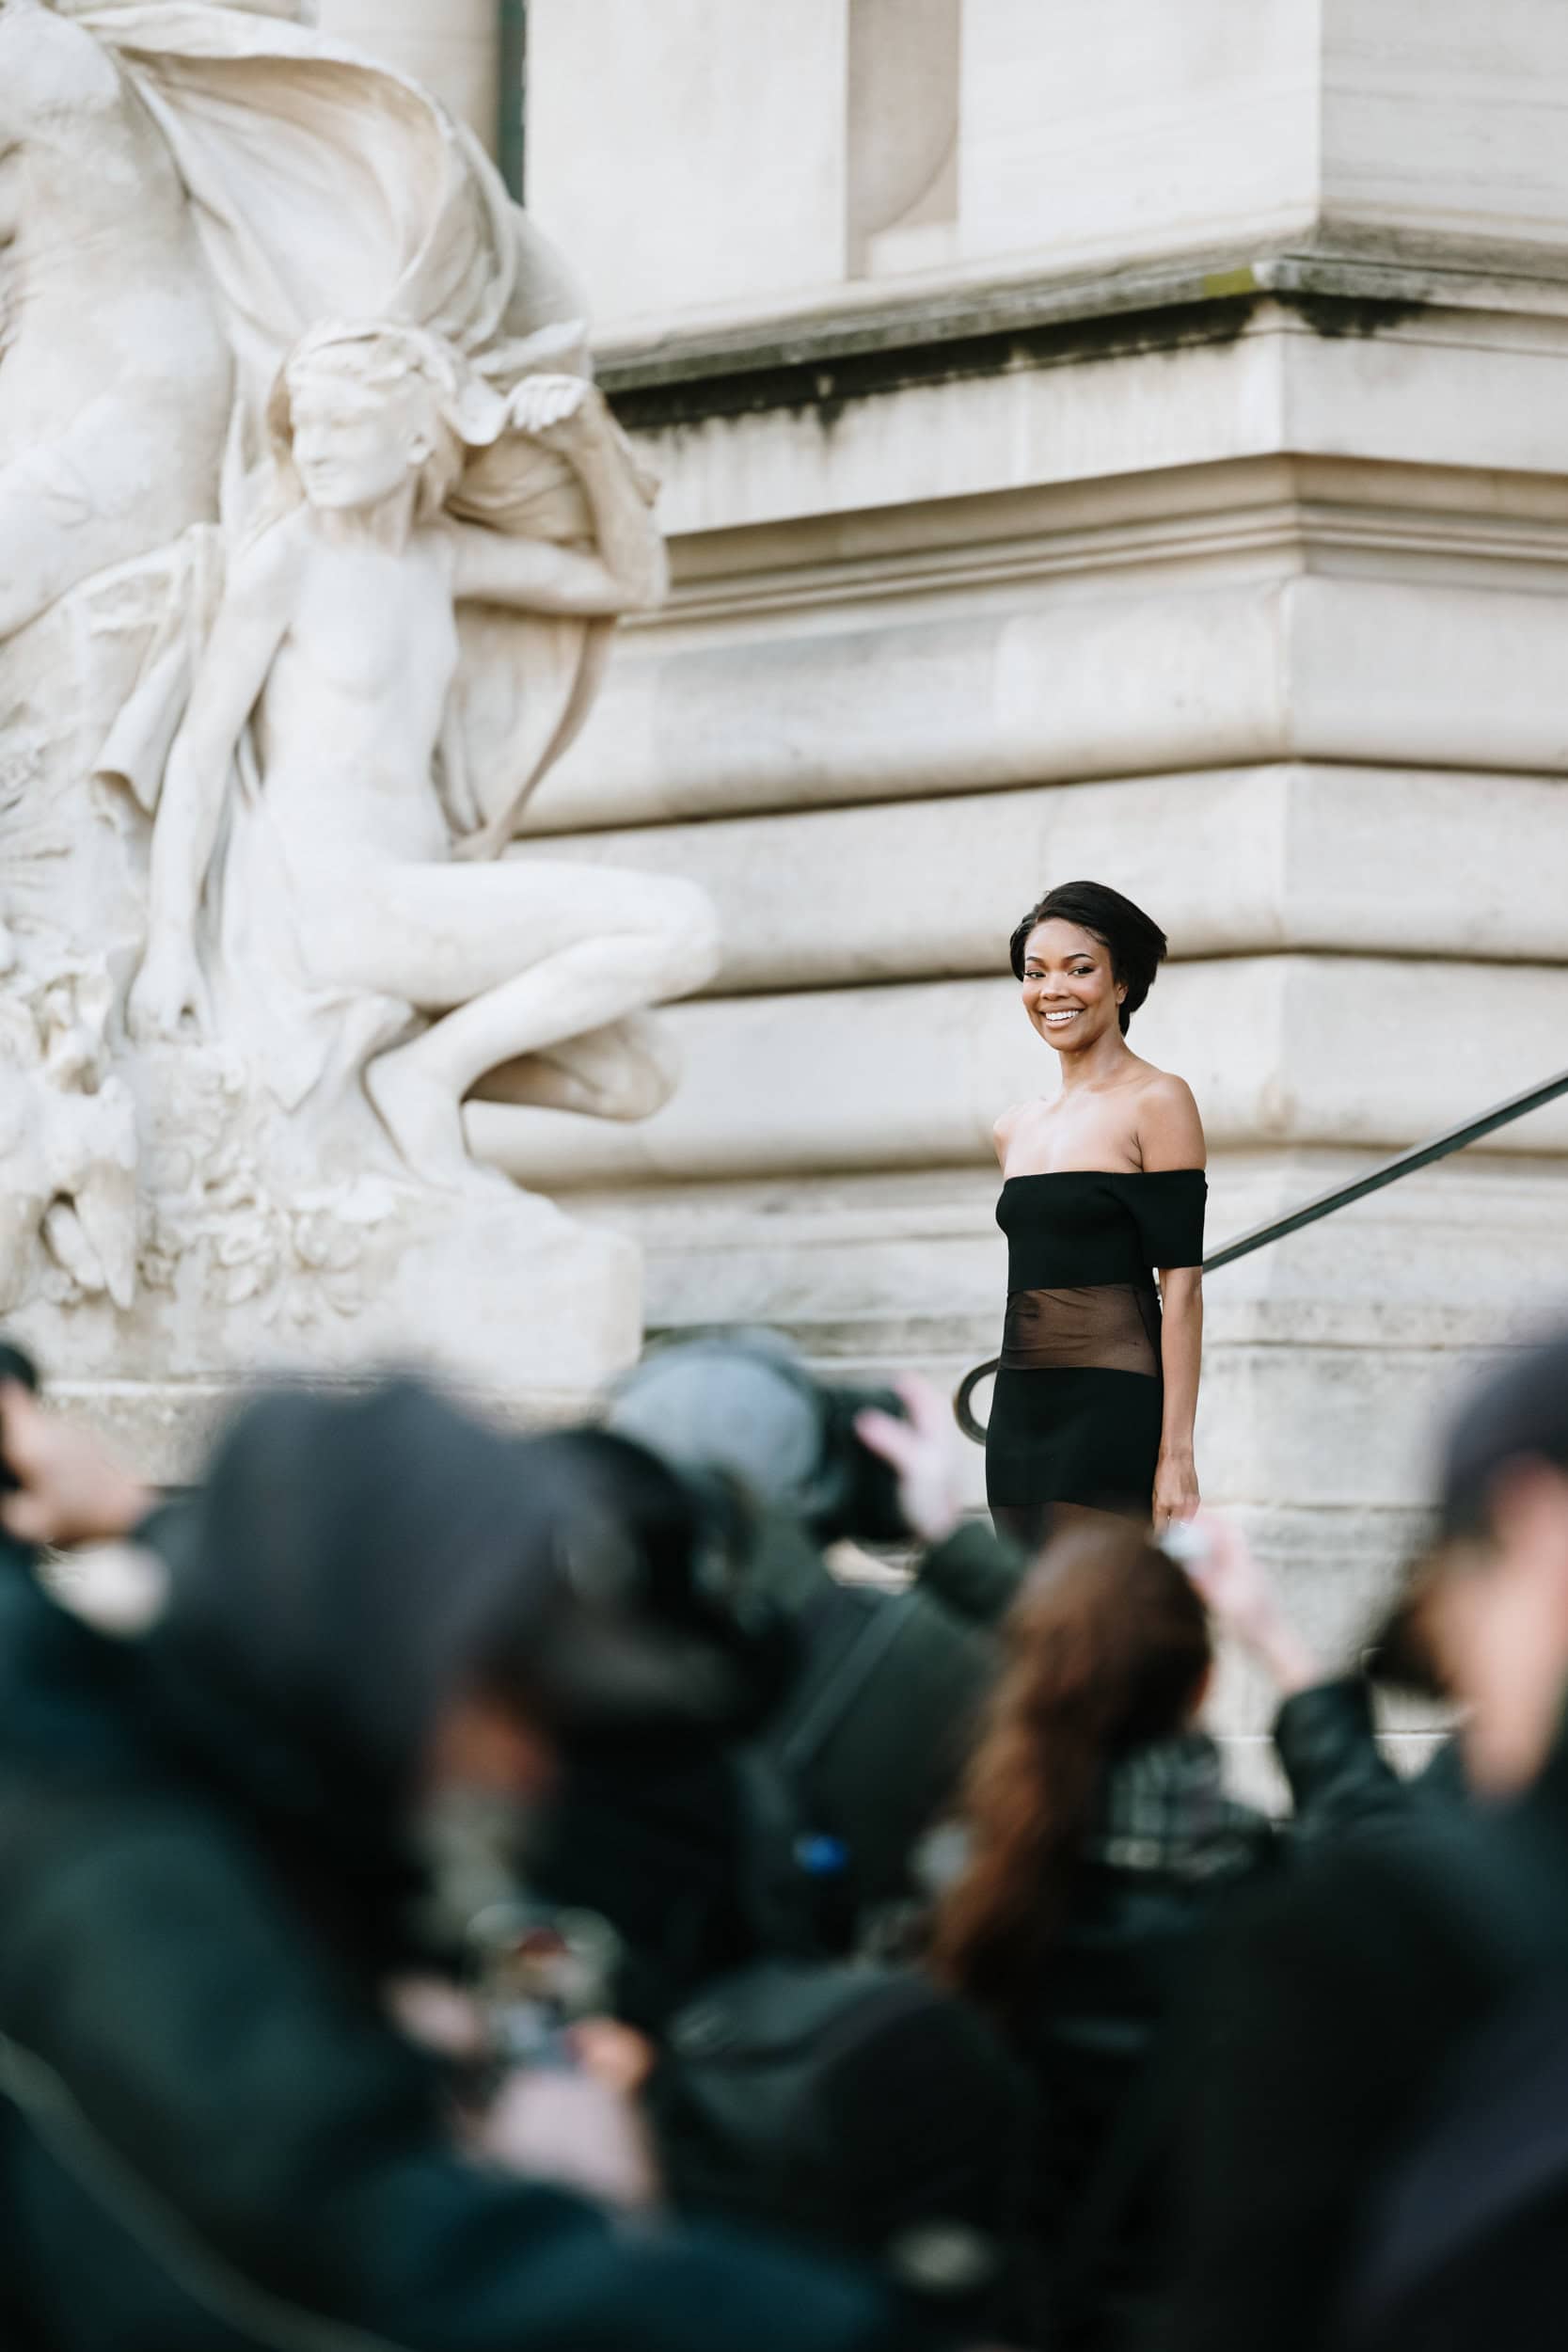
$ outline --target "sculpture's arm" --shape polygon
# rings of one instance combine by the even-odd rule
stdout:
[[[187,934],[195,917],[218,831],[228,773],[242,730],[258,699],[288,626],[294,567],[292,532],[287,524],[277,526],[244,557],[233,574],[201,660],[189,707],[169,755],[152,838],[149,930],[151,944],[171,933]]]
[[[204,652],[189,707],[169,755],[153,833],[150,866],[147,951],[128,1005],[132,1034],[143,1040],[177,1032],[186,1013],[200,1011],[200,988],[195,944],[196,916],[220,823],[229,771],[242,730],[258,699],[290,621],[296,534],[286,522],[275,527],[237,564]]]
[[[625,445],[596,388],[577,376],[536,375],[526,379],[513,398],[513,423],[569,459],[581,481],[594,528],[594,548],[569,548],[472,525],[454,525],[457,549],[454,593],[460,597],[552,612],[601,617],[654,607],[662,600],[668,582],[664,545]]]

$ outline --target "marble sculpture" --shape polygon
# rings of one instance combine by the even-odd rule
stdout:
[[[580,293],[472,141],[418,86],[315,34],[283,0],[0,0],[0,1309],[47,1354],[101,1374],[226,1375],[275,1353],[347,1363],[380,1346],[415,1346],[513,1391],[579,1388],[631,1354],[640,1333],[635,1253],[473,1161],[461,1117],[467,1097],[635,1119],[659,1106],[674,1078],[653,1007],[704,984],[717,962],[715,917],[700,891],[677,881],[504,855],[532,788],[586,719],[617,616],[657,604],[666,578],[649,485],[591,380]]]

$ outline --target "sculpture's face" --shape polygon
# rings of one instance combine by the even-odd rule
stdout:
[[[419,474],[433,453],[428,398],[417,384],[395,388],[367,386],[331,368],[315,366],[289,380],[293,465],[309,503],[323,511],[354,511],[375,506],[395,495]]]

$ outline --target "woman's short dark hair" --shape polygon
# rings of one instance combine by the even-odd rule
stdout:
[[[1074,881],[1048,892],[1024,916],[1010,934],[1009,961],[1015,977],[1023,979],[1026,943],[1034,930],[1047,920],[1061,919],[1090,932],[1108,948],[1115,979],[1127,990],[1117,1016],[1123,1036],[1127,1033],[1132,1014],[1143,1005],[1167,950],[1166,935],[1138,906],[1111,887],[1089,881]]]

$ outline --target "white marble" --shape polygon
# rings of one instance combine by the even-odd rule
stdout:
[[[469,1089],[503,1072],[509,1098],[620,1116],[668,1092],[635,1015],[710,977],[715,926],[699,895],[682,882],[625,884],[545,859],[526,868],[495,862],[534,773],[504,771],[520,728],[465,729],[451,716],[460,685],[478,690],[485,644],[464,646],[457,610],[479,606],[492,634],[501,614],[543,615],[570,633],[558,655],[557,729],[571,723],[603,621],[658,597],[663,555],[641,484],[596,391],[578,375],[533,372],[505,398],[429,332],[373,323],[314,328],[286,361],[270,413],[286,495],[231,570],[164,774],[153,824],[147,950],[129,1003],[133,1037],[178,1041],[186,1032],[239,1051],[279,1111],[309,1129],[311,1149],[368,1094],[392,1146],[392,1172],[463,1191],[469,1173],[458,1112]],[[477,461],[484,473],[483,525],[462,518],[463,483]],[[200,912],[211,888],[223,913],[203,958]],[[552,503],[562,518],[547,537],[541,519]]]
[[[233,374],[217,295],[199,265],[197,231],[173,157],[103,47],[86,27],[30,0],[8,0],[0,22],[0,317],[7,325],[0,380],[0,641],[10,636],[88,576],[166,542],[213,515]]]
[[[743,297],[752,305],[844,275],[847,242],[847,124],[849,0],[792,0],[786,11],[714,0],[551,0],[529,10],[528,203],[570,249],[594,290],[596,315],[605,323]]]
[[[1314,221],[1319,196],[1318,91],[1321,64],[1319,10],[1313,0],[1187,0],[1177,9],[1159,0],[1071,0],[1045,8],[1030,0],[987,0],[965,10],[959,219],[964,258],[983,261],[1026,252],[1048,252],[1053,264],[1218,245],[1239,230],[1252,236],[1301,233]]]
[[[1375,331],[1316,336],[1290,306],[1260,298],[1249,314],[1151,338],[1146,318],[1117,329],[1117,280],[1104,276],[1077,290],[1084,321],[1098,327],[1101,347],[1074,348],[1071,305],[1055,297],[1065,347],[1037,366],[995,366],[888,387],[874,397],[828,405],[786,401],[748,414],[684,418],[645,441],[665,478],[663,524],[673,539],[792,523],[804,516],[838,516],[847,552],[886,509],[924,530],[941,522],[909,510],[963,498],[1027,496],[1043,485],[1078,485],[1147,522],[1165,513],[1164,501],[1140,498],[1136,477],[1244,459],[1384,462],[1394,468],[1482,468],[1513,476],[1560,476],[1567,441],[1555,390],[1568,346],[1568,307],[1560,285],[1532,288],[1529,310],[1510,314],[1497,284],[1477,279],[1474,303],[1445,298],[1376,322]],[[1203,485],[1172,483],[1171,520],[1208,501]],[[1493,485],[1496,516],[1520,513],[1521,482]],[[1259,264],[1259,293],[1266,297],[1274,264]],[[966,430],[952,431],[954,404],[961,402]],[[735,536],[714,549],[744,548]]]
[[[723,957],[710,992],[724,994],[1002,973],[1010,922],[1053,876],[1096,875],[1159,911],[1177,960],[1296,949],[1355,953],[1375,934],[1386,951],[1420,957],[1550,963],[1564,951],[1563,861],[1568,827],[1568,782],[1550,776],[1284,761],[1271,766],[987,791],[547,836],[514,845],[515,861],[567,859],[700,881],[720,911]]]
[[[1568,234],[1568,171],[1560,128],[1568,99],[1568,28],[1556,0],[803,0],[788,15],[719,0],[531,0],[531,199],[590,263],[608,326],[650,334],[721,315],[756,320],[839,299],[854,282],[942,288],[1180,258],[1223,264],[1272,246],[1301,251],[1422,251],[1465,262],[1547,253]],[[608,125],[611,151],[636,153],[636,207],[596,201],[594,182]],[[362,13],[367,0],[326,0]]]
[[[477,142],[412,79],[302,24],[292,1],[88,0],[65,11],[8,0],[0,23],[0,263],[11,332],[0,362],[0,683],[8,859],[0,900],[0,1298],[46,1362],[101,1377],[199,1379],[296,1356],[328,1368],[411,1347],[499,1389],[582,1392],[634,1352],[640,1329],[635,1246],[586,1230],[471,1160],[459,1118],[471,1089],[619,1120],[642,1116],[669,1096],[674,1067],[647,1009],[712,975],[716,921],[700,891],[546,862],[526,872],[499,859],[533,786],[587,717],[617,615],[657,604],[666,577],[649,481],[592,384],[577,281],[506,194]]]
[[[1246,453],[1227,367],[1251,377],[1257,339],[1211,352],[1193,376],[1185,355],[1129,354],[1129,371],[1166,370],[1163,457],[1142,437],[1107,432],[1096,478],[1062,477],[1075,444],[1031,443],[1034,476],[993,407],[994,381],[947,385],[951,405],[999,433],[950,431],[935,387],[919,391],[929,440],[911,435],[909,472],[925,485],[957,443],[968,452],[968,486],[949,498],[895,502],[884,463],[905,393],[885,393],[833,427],[771,414],[657,437],[673,503],[703,522],[673,540],[675,593],[668,611],[632,634],[588,732],[540,790],[530,823],[548,831],[1290,758],[1563,772],[1565,749],[1555,590],[1568,553],[1568,485],[1544,460],[1568,445],[1548,408],[1549,358],[1489,346],[1508,378],[1478,389],[1465,373],[1472,350],[1406,335],[1328,347],[1339,391],[1326,412],[1311,338],[1279,332],[1292,391],[1264,421],[1278,445],[1312,435],[1320,454]],[[1358,413],[1354,391],[1402,382],[1413,425],[1449,405],[1449,462],[1391,462],[1396,403],[1382,388],[1365,407],[1383,452],[1366,459],[1346,453]],[[1100,362],[1049,368],[1056,411],[1090,404]],[[1533,469],[1496,472],[1511,417]],[[733,485],[746,522],[723,532],[710,519]],[[1549,364],[1568,364],[1552,323]]]
[[[1381,0],[1372,12],[1349,0],[1323,0],[1322,178],[1325,226],[1367,239],[1391,235],[1457,245],[1492,257],[1499,247],[1552,252],[1568,237],[1568,161],[1561,134],[1568,112],[1568,20],[1552,0],[1497,0],[1481,11],[1459,0]]]
[[[322,31],[399,70],[425,86],[493,151],[496,143],[500,107],[500,14],[499,0],[444,0],[437,10],[425,0],[318,0],[314,19]]]

